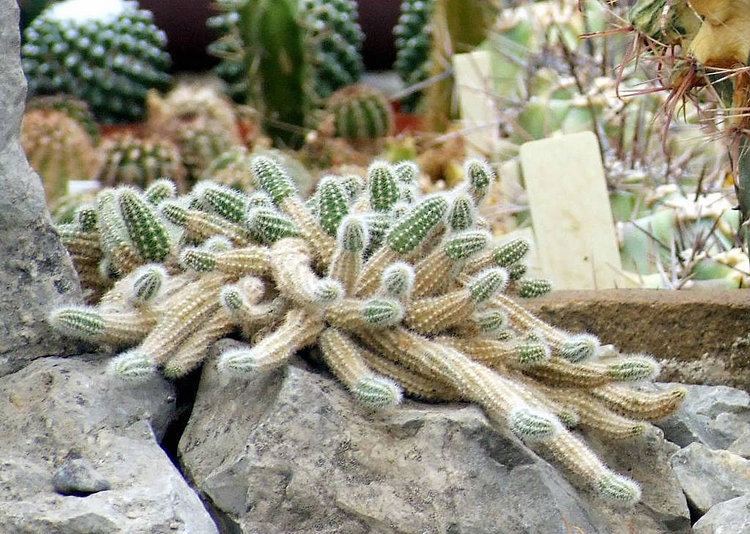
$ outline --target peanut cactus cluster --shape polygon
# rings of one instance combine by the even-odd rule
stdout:
[[[489,166],[474,159],[464,165],[466,181],[449,192],[424,196],[418,188],[419,169],[414,163],[373,162],[366,175],[324,176],[309,199],[302,199],[287,172],[272,158],[260,155],[247,160],[254,189],[242,193],[211,181],[199,182],[188,195],[178,196],[169,180],[156,181],[143,192],[130,187],[103,190],[93,205],[80,207],[75,222],[59,229],[86,285],[103,294],[94,306],[58,308],[49,319],[59,332],[121,349],[110,365],[111,372],[122,379],[139,380],[159,372],[168,377],[181,377],[205,361],[211,342],[233,333],[248,343],[219,355],[217,365],[223,373],[247,376],[283,366],[291,356],[305,348],[317,347],[331,371],[363,406],[380,409],[399,404],[404,394],[431,401],[461,400],[479,404],[491,419],[526,442],[547,451],[574,476],[603,497],[631,505],[641,497],[638,484],[608,469],[570,428],[594,429],[616,440],[640,434],[650,421],[671,413],[686,394],[681,388],[652,394],[631,388],[632,383],[651,379],[659,372],[657,362],[645,355],[622,355],[590,335],[565,333],[532,316],[518,302],[550,290],[549,282],[526,278],[523,259],[529,245],[522,240],[495,243],[477,209],[495,178]]]

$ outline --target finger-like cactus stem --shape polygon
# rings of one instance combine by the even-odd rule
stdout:
[[[144,196],[148,202],[157,207],[162,201],[176,197],[177,193],[177,189],[175,183],[169,179],[164,178],[153,181],[144,191]]]
[[[392,228],[386,238],[388,247],[399,255],[404,255],[413,251],[429,237],[431,236],[441,222],[448,208],[448,201],[442,196],[433,196],[425,199],[416,206],[401,220]]]
[[[636,483],[609,470],[594,453],[587,448],[579,439],[568,432],[564,431],[557,434],[543,444],[552,452],[556,459],[574,473],[589,483],[594,490],[602,497],[622,505],[634,505],[640,498],[640,489]]]
[[[131,271],[141,263],[117,204],[114,190],[104,190],[97,197],[97,210],[100,241],[103,253],[110,259],[115,269],[121,273],[127,273]]]
[[[261,243],[270,245],[281,239],[289,237],[297,237],[301,234],[295,223],[277,210],[265,207],[250,209],[247,215],[246,225],[254,239]]]
[[[453,231],[461,231],[468,230],[474,227],[476,220],[476,208],[472,197],[467,193],[462,193],[453,198],[448,214],[448,226]]]
[[[215,235],[221,235],[226,237],[239,247],[248,244],[251,236],[248,230],[217,215],[194,209],[188,209],[174,202],[168,200],[161,203],[159,207],[161,213],[167,221],[184,228],[186,237],[198,241],[202,241]]]
[[[587,394],[574,389],[560,389],[547,387],[542,389],[546,395],[561,405],[569,408],[577,414],[581,425],[596,430],[616,439],[624,439],[638,435],[643,434],[647,428],[647,424],[641,421],[636,421],[619,415],[608,409],[594,398]]]
[[[152,359],[146,354],[136,349],[122,353],[111,360],[108,366],[108,372],[115,377],[126,380],[137,382],[142,382],[156,375],[157,368]]]
[[[518,282],[517,292],[519,296],[523,298],[535,298],[543,295],[549,292],[552,288],[550,280],[540,279],[523,279]]]
[[[208,181],[204,181],[197,184],[194,189],[194,193],[201,204],[217,214],[231,222],[239,224],[244,223],[246,216],[249,202],[247,196],[235,190],[223,185]]]
[[[469,282],[466,287],[469,292],[471,300],[475,303],[481,303],[486,301],[499,292],[503,291],[507,286],[509,277],[506,270],[502,268],[491,268],[483,271],[473,277]]]
[[[403,161],[393,165],[393,172],[401,185],[411,186],[417,183],[420,173],[419,165],[411,161]]]
[[[225,275],[217,274],[210,274],[202,277],[193,284],[189,285],[175,296],[176,305],[168,309],[161,318],[159,322],[148,334],[138,348],[141,353],[145,354],[157,365],[161,365],[173,354],[177,351],[182,343],[219,309],[220,305],[216,297],[220,287],[226,283],[227,279]]]
[[[467,272],[474,272],[492,266],[503,267],[508,269],[518,264],[529,251],[530,246],[527,240],[518,237],[491,250],[470,261],[467,267]]]
[[[319,342],[325,360],[331,370],[354,395],[357,400],[364,405],[373,408],[382,408],[400,403],[401,399],[401,390],[392,380],[374,374],[366,364],[361,350],[354,341],[340,331],[334,328],[328,328],[320,336]]]
[[[577,362],[586,360],[595,357],[600,348],[600,344],[599,339],[595,336],[587,334],[571,335],[567,341],[563,343],[559,350],[559,355],[564,358],[572,362]]]
[[[290,197],[296,196],[297,191],[293,181],[278,163],[271,158],[266,156],[256,156],[251,159],[250,164],[251,169],[256,185],[268,194],[277,205],[281,205],[282,201]]]
[[[307,241],[310,245],[314,257],[320,265],[329,265],[332,256],[335,248],[335,239],[326,233],[312,214],[298,198],[289,196],[282,201],[281,206],[282,210],[289,216],[299,229],[300,233]]]
[[[416,372],[380,356],[374,352],[362,349],[366,363],[376,372],[392,379],[403,388],[404,392],[411,396],[430,401],[445,402],[455,402],[461,400],[461,396],[455,389],[448,385],[426,377]]]
[[[215,271],[235,276],[262,275],[271,271],[271,255],[266,247],[248,246],[247,247],[232,249],[221,252],[214,252],[201,248],[184,248],[180,257],[180,263],[183,268],[201,272],[210,272]]]
[[[400,198],[400,189],[394,172],[389,164],[383,161],[376,161],[368,168],[368,177],[370,205],[373,210],[380,212],[388,212]]]
[[[152,302],[160,295],[168,275],[164,267],[158,264],[150,264],[139,268],[133,273],[132,286],[132,292],[130,298],[131,302],[137,305],[140,305]]]
[[[654,376],[658,371],[658,365],[656,361],[648,357],[640,356],[618,359],[611,362],[575,364],[557,356],[553,356],[542,364],[528,368],[524,372],[548,384],[563,387],[580,387],[591,388],[613,382],[645,380]]]
[[[495,179],[495,174],[491,167],[483,160],[475,159],[471,159],[466,162],[464,166],[464,172],[467,178],[469,191],[473,198],[476,204],[480,203],[488,191],[490,186]]]
[[[241,349],[235,349],[224,352],[219,359],[219,369],[225,372],[240,374],[271,370],[281,365],[295,352],[315,340],[323,329],[323,325],[320,320],[299,309],[295,309],[288,312],[282,324],[272,333],[260,340],[255,346]]]
[[[413,297],[421,297],[434,295],[444,290],[455,274],[455,268],[458,262],[464,261],[484,248],[491,238],[487,232],[471,230],[454,234],[447,237],[444,243],[437,248],[415,266],[416,276]]]
[[[477,337],[470,338],[464,337],[440,337],[438,340],[470,356],[475,360],[491,367],[520,366],[538,365],[550,358],[550,348],[539,340],[522,340],[504,341],[493,339]]]
[[[329,276],[340,281],[348,294],[353,291],[354,285],[362,267],[362,260],[364,251],[367,246],[369,237],[366,226],[360,216],[347,216],[341,222],[338,229],[337,242],[337,247],[331,262],[329,270]]]
[[[134,189],[128,188],[121,188],[118,193],[118,201],[123,220],[131,240],[143,261],[150,262],[158,262],[163,261],[172,249],[171,237],[162,221],[157,215],[153,207],[141,194]]]
[[[398,299],[403,302],[408,301],[411,297],[416,277],[416,274],[413,267],[407,263],[403,262],[394,262],[383,270],[381,282],[381,290],[384,295]]]
[[[222,309],[217,309],[207,322],[189,336],[178,349],[163,365],[163,373],[168,378],[181,378],[200,365],[206,357],[212,343],[232,332],[234,324],[228,313]]]
[[[321,179],[317,190],[318,208],[317,212],[321,226],[328,235],[337,236],[337,230],[341,221],[349,213],[349,200],[347,192],[339,182],[336,177],[329,176]]]
[[[682,402],[688,391],[682,387],[673,388],[665,391],[655,392],[647,392],[639,391],[617,384],[612,384],[596,388],[590,391],[591,395],[614,411],[626,417],[630,417],[649,420],[658,420],[674,412]]]
[[[277,242],[273,247],[271,253],[274,278],[279,288],[288,298],[301,305],[306,306],[325,307],[333,304],[342,298],[345,292],[340,282],[332,279],[319,279],[310,267],[310,248],[304,240],[289,238]]]
[[[523,407],[512,411],[509,416],[509,426],[512,432],[526,442],[544,441],[558,433],[561,429],[561,423],[551,414]]]
[[[335,306],[328,309],[325,316],[327,321],[338,328],[356,332],[369,328],[382,328],[398,324],[404,316],[404,308],[396,299],[376,297],[366,300],[361,300],[348,298],[341,301]]]
[[[139,311],[103,312],[94,308],[78,307],[64,307],[54,310],[49,317],[49,322],[57,331],[78,339],[122,345],[137,342],[143,339],[156,322],[155,316],[151,313]]]

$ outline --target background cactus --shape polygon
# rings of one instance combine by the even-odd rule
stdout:
[[[213,340],[234,332],[250,343],[219,355],[219,370],[232,374],[260,373],[284,364],[292,354],[306,347],[318,347],[329,368],[361,404],[374,409],[398,404],[403,393],[432,400],[467,400],[481,405],[490,418],[532,445],[549,449],[557,460],[602,497],[632,505],[640,496],[637,484],[609,470],[564,424],[594,429],[615,440],[643,433],[646,421],[673,412],[685,394],[680,388],[653,394],[631,389],[627,383],[652,379],[659,370],[654,359],[641,355],[621,355],[592,336],[567,334],[537,319],[518,304],[517,297],[532,297],[549,290],[548,282],[511,278],[527,249],[524,242],[493,243],[474,207],[486,197],[494,177],[488,164],[470,160],[465,166],[466,182],[450,193],[423,196],[414,183],[420,172],[411,164],[372,163],[365,177],[327,176],[310,199],[303,200],[288,173],[272,158],[256,155],[248,161],[254,189],[249,195],[212,182],[201,182],[185,197],[171,197],[164,181],[142,194],[130,188],[101,191],[95,206],[81,211],[76,221],[60,229],[78,267],[95,271],[113,287],[92,307],[62,307],[51,314],[52,325],[68,335],[114,345],[125,350],[112,361],[110,370],[122,379],[139,380],[159,370],[169,377],[182,376],[202,363]]]
[[[393,114],[389,103],[382,93],[372,88],[362,85],[346,86],[332,94],[327,101],[326,110],[333,124],[336,137],[340,137],[355,141],[382,139],[392,133],[393,126]]]
[[[144,115],[146,91],[151,87],[164,89],[171,79],[166,72],[170,62],[169,56],[164,50],[166,35],[154,25],[150,11],[138,9],[136,2],[124,0],[105,0],[98,2],[83,0],[67,0],[50,5],[34,20],[24,33],[25,43],[22,49],[24,71],[28,80],[30,94],[48,94],[67,93],[86,101],[99,119],[105,122],[135,121]]]
[[[395,42],[397,50],[397,57],[394,64],[394,68],[406,86],[411,87],[423,82],[429,77],[431,69],[430,63],[431,35],[431,28],[430,23],[435,0],[403,0],[401,7],[401,13],[397,24],[394,29]],[[415,91],[401,100],[402,104],[407,111],[414,111],[421,95],[420,91]]]
[[[264,2],[256,0],[223,0],[218,4],[223,14],[212,19],[209,23],[224,35],[210,47],[211,52],[222,60],[217,72],[227,83],[230,95],[239,102],[251,104],[261,112],[265,119],[265,125],[272,137],[288,144],[299,144],[302,139],[298,128],[309,123],[312,110],[322,105],[322,101],[338,88],[354,83],[359,79],[363,68],[360,53],[363,36],[358,24],[356,4],[351,0],[337,0],[326,2],[315,0]]]
[[[92,138],[83,126],[66,112],[54,109],[38,108],[27,111],[24,115],[21,132],[21,141],[27,157],[32,167],[42,178],[48,201],[54,201],[67,193],[69,179],[90,180],[96,176],[100,165],[100,157]]]
[[[104,141],[102,147],[104,161],[98,179],[105,185],[109,186],[129,184],[144,188],[157,179],[167,177],[174,179],[178,186],[182,187],[185,174],[178,148],[168,140],[155,138],[141,139],[128,134],[121,134],[109,138]]]

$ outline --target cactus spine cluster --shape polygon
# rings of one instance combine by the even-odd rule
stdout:
[[[124,0],[100,0],[96,2],[85,0],[65,0],[51,5],[40,14],[25,31],[25,43],[22,49],[23,65],[31,94],[50,94],[67,93],[86,101],[100,120],[107,122],[132,121],[143,117],[146,93],[149,88],[164,89],[171,80],[166,71],[171,59],[164,49],[166,42],[165,34],[154,25],[152,14],[148,11],[138,9],[137,2]]]
[[[360,52],[363,35],[357,22],[357,6],[352,0],[336,0],[325,2],[318,0],[281,0],[270,2],[255,0],[221,0],[218,7],[224,12],[208,22],[222,33],[222,37],[210,46],[210,51],[222,60],[217,72],[227,82],[231,96],[237,101],[250,104],[259,109],[266,119],[266,126],[272,136],[294,144],[301,142],[299,127],[308,124],[312,110],[322,105],[324,99],[339,88],[357,82],[363,69]]]
[[[359,403],[374,409],[399,404],[403,394],[434,400],[464,400],[479,404],[491,419],[529,443],[547,449],[565,466],[603,497],[630,504],[640,499],[636,483],[609,470],[567,426],[593,428],[616,440],[643,432],[646,420],[662,417],[675,409],[686,392],[680,389],[647,394],[630,388],[629,383],[652,379],[659,370],[656,361],[644,355],[623,355],[602,347],[594,336],[562,332],[528,313],[518,301],[549,289],[548,283],[523,279],[520,266],[528,246],[523,240],[495,243],[475,210],[493,181],[492,169],[478,159],[465,163],[466,182],[449,192],[423,196],[416,185],[420,170],[412,163],[373,162],[365,176],[328,176],[321,180],[315,194],[305,202],[286,171],[272,158],[257,155],[249,161],[254,190],[245,194],[211,182],[200,182],[188,196],[178,197],[164,180],[141,193],[129,188],[102,191],[94,207],[82,209],[75,224],[66,226],[62,234],[78,265],[108,276],[112,286],[95,307],[62,307],[51,314],[51,324],[69,335],[122,347],[123,351],[111,363],[111,372],[124,379],[137,380],[161,370],[168,377],[180,377],[204,362],[211,342],[232,332],[248,341],[245,346],[222,353],[216,362],[222,372],[245,376],[282,366],[298,350],[317,345],[329,367]]]
[[[393,130],[393,114],[389,103],[382,93],[372,88],[362,85],[353,85],[340,89],[330,96],[327,102],[326,109],[332,121],[336,137],[344,138],[355,141],[372,140],[387,137]]]
[[[22,123],[21,136],[22,145],[31,166],[41,176],[48,201],[52,201],[66,195],[68,187],[68,181],[72,179],[87,180],[94,178],[98,171],[100,160],[94,141],[82,124],[64,111],[51,108],[35,107],[25,112]]]

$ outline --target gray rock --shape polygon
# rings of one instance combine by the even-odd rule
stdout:
[[[710,449],[699,443],[693,443],[673,455],[671,459],[672,466],[689,501],[699,512],[704,513],[717,503],[729,500],[750,492],[750,461],[726,451]]]
[[[61,495],[69,495],[84,496],[111,489],[111,484],[97,472],[95,467],[86,460],[75,455],[71,455],[74,457],[67,458],[64,462],[55,472],[52,479],[54,490]]]
[[[679,446],[684,447],[694,442],[701,443],[712,449],[727,449],[744,435],[750,435],[750,395],[745,391],[723,386],[686,385],[688,393],[679,411],[665,420],[658,422],[657,426],[663,429],[666,438]],[[673,387],[672,383],[664,387]]]
[[[730,452],[736,454],[745,458],[750,459],[750,429],[748,432],[744,433],[731,444],[727,449]]]
[[[46,209],[44,193],[39,177],[31,170],[19,143],[20,127],[27,86],[20,66],[18,8],[16,0],[0,0],[0,103],[0,222],[0,292],[3,296],[0,302],[0,376],[18,370],[29,361],[42,356],[72,354],[76,345],[60,338],[48,326],[45,319],[51,307],[67,302],[81,300],[80,288],[70,260],[53,227]]]
[[[158,443],[175,412],[174,392],[167,382],[159,378],[137,385],[113,383],[106,373],[107,358],[88,357],[84,358],[40,358],[14,374],[0,378],[0,436],[0,532],[19,534],[57,533],[62,534],[136,533],[163,534],[210,534],[218,531],[199,498],[186,483]],[[97,477],[109,481],[110,489],[84,497],[59,495],[54,487],[60,484],[60,465],[80,455],[96,469]],[[96,486],[97,482],[89,480],[87,484]]]
[[[716,504],[693,526],[693,534],[746,534],[750,533],[750,494]]]
[[[572,532],[600,533],[617,531],[624,521],[643,527],[639,533],[679,532],[682,527],[688,528],[687,507],[678,486],[674,492],[683,505],[679,512],[653,502],[629,511],[613,511],[592,496],[581,495],[553,467],[513,437],[492,428],[479,408],[463,405],[428,405],[409,401],[392,411],[372,412],[357,406],[344,389],[329,376],[314,373],[297,359],[289,368],[245,380],[227,380],[210,364],[205,367],[192,415],[178,447],[185,473],[214,508],[226,532],[263,533],[498,533],[561,533],[566,525]],[[661,520],[668,515],[677,529]],[[231,342],[221,342],[217,350],[231,346]]]

